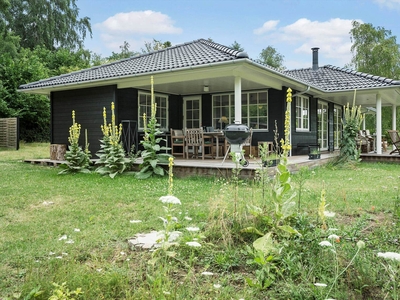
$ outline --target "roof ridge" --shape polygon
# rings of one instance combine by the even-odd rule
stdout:
[[[397,80],[382,76],[374,75],[369,73],[361,72],[347,68],[342,68],[331,65],[327,65],[324,67],[326,67],[333,70],[342,72],[362,77],[376,81],[387,83],[390,83],[396,85],[400,85],[400,80]]]
[[[238,58],[249,58],[246,52],[236,50],[215,42],[204,39],[199,39],[193,42],[200,42],[211,47],[215,49],[226,53],[230,55],[232,55]]]

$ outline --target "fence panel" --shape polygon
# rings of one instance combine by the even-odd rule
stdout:
[[[0,118],[0,147],[19,149],[19,126],[18,122],[19,122],[18,118]]]

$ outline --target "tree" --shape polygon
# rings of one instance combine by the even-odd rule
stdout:
[[[7,53],[0,56],[0,117],[20,117],[20,138],[26,142],[41,141],[49,141],[50,105],[48,98],[44,96],[25,94],[17,92],[17,88],[22,84],[42,79],[48,77],[48,71],[37,55],[28,49],[21,49],[21,51],[15,58]]]
[[[387,77],[393,79],[400,79],[400,47],[396,41],[396,37],[392,35],[391,31],[381,27],[376,28],[371,24],[362,24],[354,20],[352,23],[353,28],[350,31],[350,36],[352,43],[351,50],[353,55],[350,66],[358,71],[380,76]],[[382,126],[383,132],[391,128],[391,107],[382,107]],[[368,115],[367,113],[365,120],[367,128],[376,128],[375,115]],[[399,108],[397,111],[397,120],[400,121]]]
[[[52,50],[60,47],[70,49],[78,49],[82,47],[87,31],[92,34],[90,22],[90,18],[86,17],[82,18],[78,17],[79,10],[74,0],[14,0],[9,2],[10,6],[4,5],[8,0],[0,0],[0,23],[5,24],[6,28],[10,30],[20,37],[20,43],[22,47],[33,49],[35,46],[40,45],[48,49]]]
[[[284,60],[284,56],[277,52],[277,51],[274,47],[270,46],[268,46],[268,47],[262,50],[259,56],[258,62],[259,60],[259,62],[281,70],[285,69],[285,68],[283,64]]]
[[[129,50],[130,46],[128,42],[124,40],[124,44],[119,47],[121,50],[121,52],[119,53],[112,52],[112,55],[109,57],[108,58],[109,61],[113,61],[131,57],[140,54],[137,52],[131,51]]]
[[[244,47],[243,49],[240,44],[236,41],[234,41],[234,43],[229,47],[231,48],[238,51],[242,52],[244,51]]]
[[[145,42],[145,46],[144,50],[142,47],[142,53],[149,53],[155,51],[156,51],[167,48],[172,46],[171,42],[168,41],[164,42],[164,43],[159,40],[153,39],[153,41],[151,42]]]
[[[391,35],[391,31],[379,26],[376,28],[371,24],[362,24],[354,20],[352,23],[353,28],[350,30],[350,34],[352,43],[351,50],[353,55],[351,63],[357,71],[377,75],[394,79],[400,79],[400,50],[399,46],[396,42],[396,37]]]

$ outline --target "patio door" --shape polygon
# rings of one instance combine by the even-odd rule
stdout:
[[[198,128],[202,126],[201,115],[201,96],[191,96],[189,97],[184,97],[184,128]]]
[[[327,102],[322,101],[318,101],[318,142],[320,145],[321,150],[328,150],[328,106]]]

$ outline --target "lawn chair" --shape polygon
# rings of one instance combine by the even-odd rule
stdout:
[[[391,139],[393,146],[393,150],[389,154],[396,153],[400,154],[400,139],[399,132],[396,130],[389,130],[386,132],[388,132]]]

